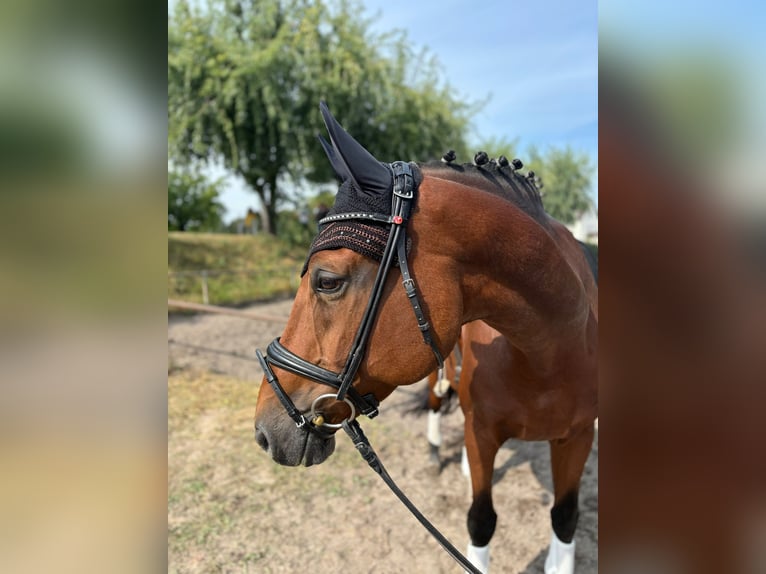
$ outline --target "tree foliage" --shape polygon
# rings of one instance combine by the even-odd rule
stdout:
[[[533,147],[529,151],[529,160],[524,162],[525,168],[534,171],[536,178],[541,178],[543,201],[546,210],[550,215],[564,223],[571,224],[575,221],[592,206],[592,201],[589,195],[594,168],[587,154],[576,151],[569,147],[563,148],[551,147],[543,154]]]
[[[177,163],[223,160],[225,166],[241,176],[260,197],[267,229],[274,234],[277,228],[277,208],[285,197],[284,184],[289,178],[328,181],[333,177],[315,135],[324,131],[317,103],[324,99],[347,130],[381,160],[427,160],[440,156],[448,146],[465,153],[463,141],[472,107],[461,101],[441,78],[437,62],[425,51],[414,53],[403,33],[374,34],[369,21],[360,17],[361,5],[354,0],[210,0],[203,8],[194,8],[185,0],[179,0],[168,24],[168,75],[169,155]]]
[[[187,171],[175,171],[168,174],[168,231],[215,231],[222,227],[223,206],[218,200],[219,193],[217,182],[210,183],[203,176]]]

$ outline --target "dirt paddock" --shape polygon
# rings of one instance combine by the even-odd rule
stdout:
[[[309,468],[286,468],[275,464],[254,442],[252,421],[261,373],[253,352],[281,333],[283,325],[221,315],[170,316],[169,320],[168,437],[168,571],[176,573],[208,572],[247,573],[337,572],[364,573],[457,573],[462,571],[415,520],[359,456],[346,436],[338,436],[336,451],[324,464]],[[462,551],[468,541],[465,523],[470,500],[468,483],[459,470],[462,444],[462,415],[457,408],[443,418],[442,472],[437,475],[429,472],[425,412],[418,410],[425,388],[423,382],[399,389],[383,403],[379,418],[361,423],[392,477],[427,517]],[[496,457],[493,496],[498,519],[491,552],[492,573],[542,573],[550,535],[551,478],[547,443],[508,441]],[[584,473],[580,497],[580,518],[577,533],[576,573],[581,574],[598,572],[598,433]],[[251,307],[252,311],[288,316],[290,300]]]

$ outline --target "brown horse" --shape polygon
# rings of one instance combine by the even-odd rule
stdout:
[[[436,164],[382,164],[346,133],[325,108],[321,108],[333,145],[322,142],[335,169],[343,180],[334,205],[312,246],[284,335],[269,346],[266,359],[259,355],[267,376],[258,399],[255,421],[256,440],[280,465],[321,464],[334,451],[334,431],[359,411],[374,416],[378,405],[397,387],[423,379],[454,348],[464,324],[481,319],[503,336],[478,333],[467,342],[476,358],[471,384],[460,386],[474,501],[468,513],[469,559],[485,572],[489,561],[488,546],[497,523],[491,493],[494,457],[507,438],[550,441],[554,488],[552,544],[546,564],[546,572],[572,572],[580,477],[592,443],[597,407],[597,289],[584,254],[568,230],[545,213],[531,173],[524,177],[504,158],[489,162],[477,157],[476,165]],[[482,354],[503,355],[502,370],[482,375]],[[404,280],[404,290],[392,271],[392,245],[398,245],[397,261]]]

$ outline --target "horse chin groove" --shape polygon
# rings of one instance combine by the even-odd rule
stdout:
[[[327,438],[321,437],[312,432],[301,429],[289,439],[281,443],[271,443],[269,453],[274,461],[284,466],[303,466],[307,467],[319,464],[325,461],[335,451],[335,439],[334,435]]]
[[[307,467],[324,462],[335,450],[335,437],[326,438],[322,438],[314,434],[310,433],[308,438],[301,463]]]

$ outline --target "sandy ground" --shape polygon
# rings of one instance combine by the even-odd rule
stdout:
[[[253,441],[252,419],[261,373],[253,352],[281,333],[283,325],[216,315],[170,317],[169,322],[168,550],[169,572],[258,572],[273,573],[345,571],[355,573],[456,573],[462,571],[406,510],[356,452],[345,436],[339,436],[336,451],[324,464],[309,468],[286,468],[275,464]],[[436,476],[429,470],[425,412],[419,409],[425,388],[423,382],[399,389],[383,403],[380,416],[374,420],[361,419],[364,429],[393,478],[427,517],[462,551],[469,540],[464,522],[471,501],[467,480],[461,475],[459,462],[462,443],[462,415],[457,408],[443,418],[442,472]],[[550,536],[551,478],[547,444],[511,440],[503,446],[496,459],[493,496],[499,522],[491,545],[491,572],[542,572]],[[580,499],[580,518],[577,535],[576,573],[598,572],[598,434],[583,477]],[[249,310],[288,317],[291,300],[253,306]]]

